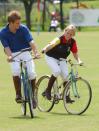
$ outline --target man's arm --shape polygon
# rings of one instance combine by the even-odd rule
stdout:
[[[11,62],[12,58],[12,53],[9,47],[5,47],[4,49],[5,53],[7,56],[7,61],[10,62]]]
[[[31,47],[35,57],[39,58],[40,56],[39,52],[38,51],[37,47],[33,40],[29,43]]]

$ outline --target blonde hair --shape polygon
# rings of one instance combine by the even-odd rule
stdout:
[[[64,32],[67,32],[71,30],[74,31],[75,34],[76,28],[74,25],[71,24],[67,26],[64,30]]]

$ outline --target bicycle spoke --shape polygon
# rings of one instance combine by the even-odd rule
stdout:
[[[76,86],[74,87],[72,87],[72,83],[71,82],[69,86],[64,92],[64,103],[65,109],[66,109],[68,113],[73,114],[81,114],[85,112],[89,106],[91,101],[92,94],[91,89],[89,84],[86,80],[82,79],[77,79],[76,84]],[[71,100],[75,101],[74,102],[68,103],[66,99],[66,97],[68,94],[69,91],[70,95],[71,96],[69,96]]]
[[[48,100],[44,94],[44,92],[46,89],[48,85],[48,82],[50,77],[46,76],[42,76],[38,81],[38,109],[41,111],[47,112],[50,111],[53,107],[54,105],[54,101],[53,98],[54,100],[53,96],[51,100]]]

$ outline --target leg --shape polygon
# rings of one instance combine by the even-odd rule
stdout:
[[[54,83],[56,79],[57,78],[53,75],[52,74],[48,83],[48,87],[46,89],[45,94],[48,100],[51,100],[51,90]]]
[[[58,63],[59,65],[59,61],[51,57],[47,56],[46,55],[46,59],[47,63],[52,71],[52,75],[53,74],[50,78],[49,83],[48,81],[48,86],[45,92],[46,98],[47,96],[47,99],[51,100],[51,90],[54,83],[56,79],[60,74],[61,73]]]
[[[20,77],[20,64],[17,62],[12,62],[11,65],[12,75],[13,77],[13,81],[16,93],[16,98],[15,99],[17,103],[21,103],[22,102],[21,91],[21,83],[19,75]],[[15,60],[19,60],[18,56],[17,58],[16,56]],[[16,53],[13,53],[13,55],[16,55]]]
[[[31,79],[33,80],[30,80],[32,88],[33,94],[34,97],[34,94],[36,86],[36,79]]]
[[[56,32],[56,27],[54,27],[54,32]]]
[[[66,61],[60,61],[60,63],[61,75],[64,81],[63,86],[64,87],[65,87],[67,83],[68,69]],[[71,99],[70,96],[70,91],[66,97],[66,101],[67,103],[71,103],[75,101]]]
[[[35,93],[36,85],[36,79],[31,79],[33,80],[30,80],[32,88],[33,96],[33,108],[36,108],[37,105]]]
[[[19,76],[13,76],[13,80],[16,93],[16,99],[15,99],[17,103],[21,103],[22,102],[21,89],[21,82]]]

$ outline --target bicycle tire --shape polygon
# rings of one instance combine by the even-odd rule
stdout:
[[[32,88],[29,82],[29,80],[28,80],[27,93],[28,99],[28,103],[31,117],[32,119],[34,117],[34,113],[33,104],[33,95]]]
[[[64,106],[66,110],[69,114],[76,115],[80,115],[84,113],[88,108],[91,102],[92,96],[92,92],[91,87],[88,81],[80,77],[81,78],[76,78],[75,82],[76,82],[77,91],[75,91],[79,94],[74,95],[74,92],[71,86],[73,83],[70,81],[68,85],[67,86],[66,88],[65,86],[63,97]],[[68,103],[66,99],[66,95],[67,96],[70,91],[70,98],[73,100],[75,101],[72,103]]]
[[[52,109],[54,105],[54,97],[51,98],[51,100],[48,100],[45,95],[44,97],[42,94],[46,89],[48,85],[48,82],[50,78],[50,76],[46,75],[43,76],[41,76],[38,81],[37,84],[37,97],[38,105],[38,109],[43,112],[50,112]],[[52,97],[52,93],[51,91],[51,95]]]
[[[26,102],[25,100],[22,104],[21,102],[21,107],[22,113],[25,117],[26,115],[26,108],[27,110],[26,106]]]
[[[26,105],[26,86],[25,86],[25,83],[24,80],[23,80],[24,78],[21,80],[21,94],[22,94],[23,102],[21,103],[21,111],[22,111],[22,113],[24,116],[26,116],[26,112],[27,112],[27,105]],[[24,77],[24,76],[23,76]]]

